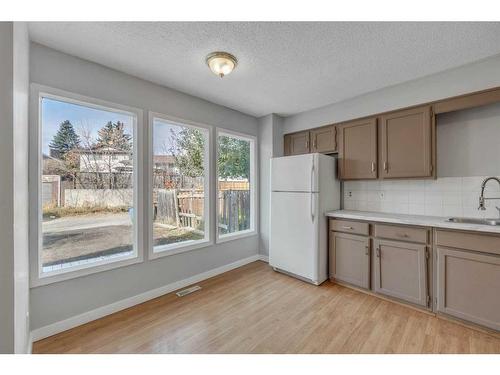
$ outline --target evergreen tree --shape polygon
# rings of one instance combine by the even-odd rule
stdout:
[[[80,139],[74,130],[73,126],[69,120],[64,120],[60,125],[58,131],[53,138],[50,144],[49,143],[49,148],[55,152],[59,158],[63,158],[68,152],[74,149],[79,147],[80,143]]]
[[[119,121],[115,123],[109,121],[103,128],[98,131],[97,147],[111,147],[119,150],[128,151],[132,148],[131,140],[132,138],[130,134],[125,133],[124,123]]]

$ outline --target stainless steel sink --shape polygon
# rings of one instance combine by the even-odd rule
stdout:
[[[460,223],[477,224],[495,226],[500,226],[500,219],[490,219],[470,218],[457,217],[453,217],[446,220],[449,222]]]

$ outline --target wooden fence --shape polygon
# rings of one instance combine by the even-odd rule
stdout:
[[[204,214],[204,193],[202,190],[168,189],[157,189],[154,195],[154,220],[157,221],[179,227],[187,227],[200,230],[203,230],[204,226],[203,218]],[[240,230],[249,229],[250,221],[250,197],[249,190],[226,190],[219,191],[218,198],[219,221],[218,226],[223,233],[230,233]]]
[[[218,202],[219,213],[218,218],[218,222],[219,230],[224,234],[249,229],[250,227],[250,190],[225,190],[223,191],[219,191]]]

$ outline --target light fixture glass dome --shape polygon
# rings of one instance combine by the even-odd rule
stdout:
[[[206,61],[207,64],[214,74],[220,76],[221,78],[231,73],[237,65],[237,59],[232,55],[228,53],[224,52],[213,52],[207,56]]]

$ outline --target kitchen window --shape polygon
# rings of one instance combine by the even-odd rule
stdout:
[[[255,171],[256,157],[256,141],[254,137],[219,129],[217,137],[217,237],[219,242],[254,234],[256,225],[256,175]]]
[[[33,210],[31,215],[32,239],[36,253],[32,268],[32,284],[36,286],[141,261],[138,249],[138,212],[139,192],[137,174],[138,159],[137,140],[137,121],[142,116],[140,111],[52,89],[35,86],[33,113],[38,115],[37,131],[32,136],[32,149],[37,151],[32,154],[31,160],[32,189]]]
[[[173,120],[167,116],[158,114],[151,114],[150,124],[151,134],[150,151],[151,163],[151,190],[150,195],[151,203],[150,207],[151,213],[150,237],[152,244],[150,251],[150,258],[174,254],[209,245],[210,221],[210,159],[209,154],[210,128],[206,126]]]

